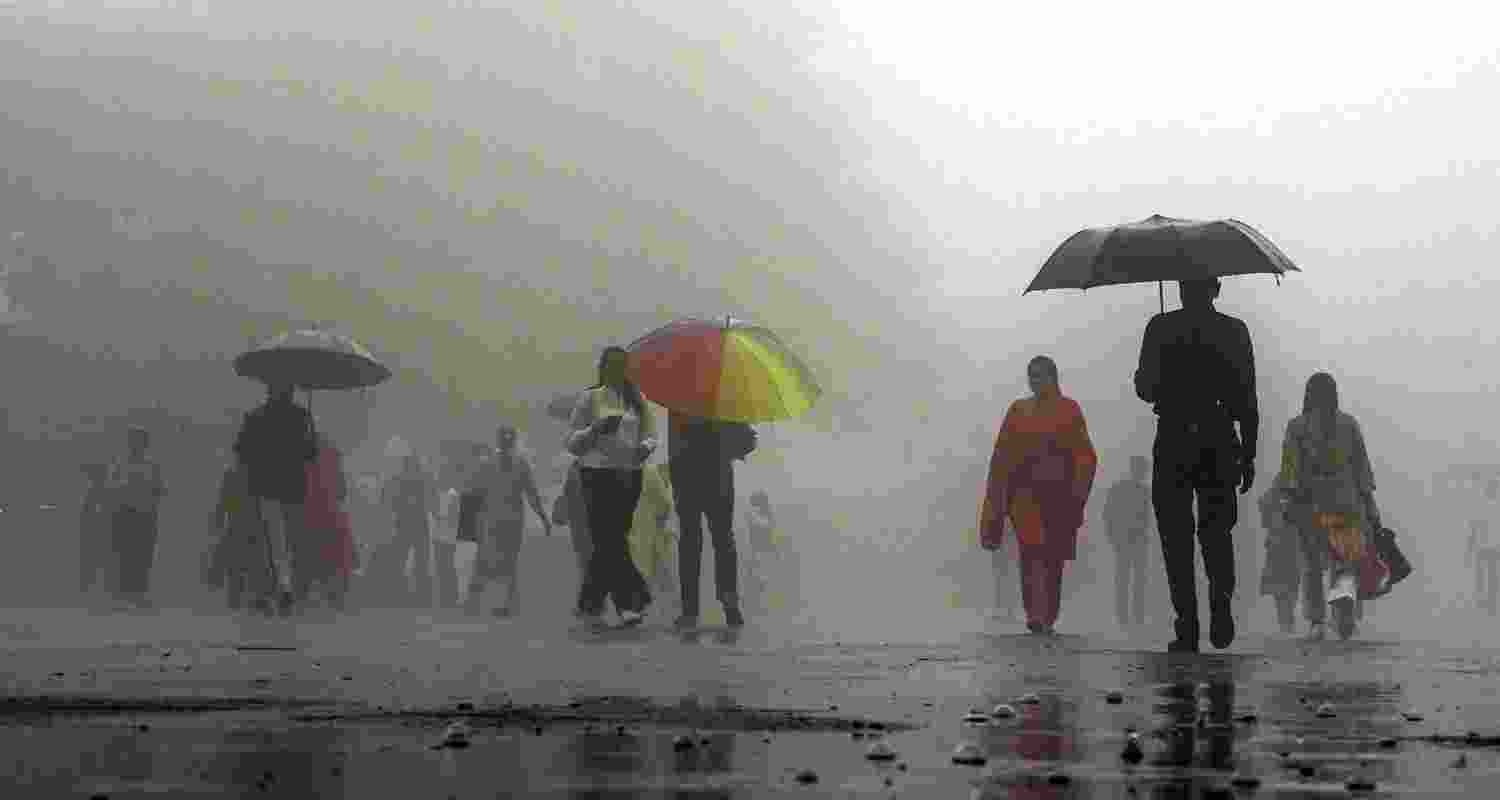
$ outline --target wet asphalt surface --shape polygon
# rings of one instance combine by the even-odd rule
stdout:
[[[1161,797],[1500,796],[1500,706],[1494,701],[1500,653],[1369,639],[1311,645],[1284,638],[1245,636],[1225,655],[1168,656],[1146,635],[1031,637],[994,621],[952,642],[830,641],[788,628],[774,636],[753,629],[684,637],[662,628],[594,636],[528,620],[490,621],[385,610],[285,623],[177,611],[104,615],[76,611],[9,610],[0,615],[0,766],[0,797],[755,797],[784,795],[910,797]]]

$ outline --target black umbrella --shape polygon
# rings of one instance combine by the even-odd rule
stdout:
[[[270,384],[284,383],[308,390],[345,390],[374,386],[390,378],[391,370],[383,365],[360,344],[352,338],[316,329],[304,329],[284,333],[236,358],[234,364],[236,374]]]
[[[1265,236],[1247,224],[1233,219],[1198,221],[1154,215],[1143,220],[1121,225],[1083,229],[1069,237],[1053,252],[1024,293],[1066,288],[1085,290],[1100,286],[1157,282],[1165,282],[1248,274],[1276,274],[1301,270]]]

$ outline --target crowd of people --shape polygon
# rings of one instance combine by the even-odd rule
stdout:
[[[756,432],[747,424],[703,419],[670,412],[664,429],[668,456],[663,464],[647,464],[661,441],[653,414],[625,372],[625,350],[609,347],[600,359],[596,384],[578,393],[564,446],[572,462],[549,510],[530,457],[519,448],[519,430],[500,424],[491,443],[473,443],[466,452],[445,454],[437,468],[414,449],[392,458],[398,465],[386,475],[350,476],[338,446],[322,433],[289,384],[269,385],[265,403],[246,414],[227,457],[207,531],[203,578],[235,611],[279,616],[317,609],[340,611],[357,606],[455,609],[479,616],[492,586],[500,598],[488,614],[504,619],[521,612],[521,558],[529,513],[535,515],[547,537],[557,525],[569,528],[579,581],[574,613],[590,627],[603,627],[606,605],[611,603],[621,625],[639,625],[650,608],[667,605],[677,626],[697,627],[704,519],[714,548],[714,581],[725,622],[733,628],[746,624],[739,587],[741,566],[755,573],[754,607],[769,611],[774,575],[780,574],[774,512],[766,492],[755,492],[744,524],[751,557],[741,565],[734,534],[734,465],[756,449]],[[167,491],[160,466],[151,458],[149,431],[131,427],[124,456],[113,463],[85,465],[87,485],[80,513],[80,589],[130,607],[147,608],[160,505]]]
[[[1236,491],[1245,496],[1253,486],[1260,419],[1252,345],[1244,322],[1214,309],[1221,283],[1213,279],[1179,282],[1183,308],[1154,317],[1147,327],[1135,380],[1137,397],[1153,406],[1159,425],[1151,459],[1133,456],[1127,473],[1106,492],[1104,516],[1107,537],[1116,555],[1117,614],[1121,628],[1145,623],[1146,544],[1156,528],[1176,620],[1169,652],[1198,652],[1200,635],[1195,545],[1207,574],[1210,642],[1221,650],[1232,643],[1255,593],[1236,584],[1237,562],[1253,561],[1255,549],[1244,536],[1238,548],[1233,532],[1240,514]],[[1282,631],[1293,632],[1299,592],[1309,640],[1324,639],[1331,619],[1340,638],[1353,637],[1367,600],[1384,595],[1411,570],[1380,517],[1371,462],[1358,421],[1340,406],[1335,378],[1321,371],[1308,378],[1302,410],[1285,428],[1279,469],[1258,502],[1265,538],[1265,564],[1258,591],[1274,597]],[[1013,532],[1020,592],[1030,631],[1051,634],[1060,612],[1065,564],[1077,557],[1078,536],[1098,463],[1080,404],[1060,392],[1058,365],[1048,356],[1036,356],[1026,366],[1031,395],[1010,405],[995,441],[979,522],[980,544],[1000,555],[1006,532]],[[1493,593],[1493,567],[1478,570],[1476,580]]]

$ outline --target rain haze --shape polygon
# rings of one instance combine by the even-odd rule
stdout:
[[[80,465],[122,455],[128,424],[148,427],[167,485],[151,581],[156,605],[220,615],[223,600],[200,581],[222,471],[242,415],[264,400],[263,387],[234,373],[234,356],[287,329],[317,326],[358,339],[393,373],[371,389],[301,395],[354,476],[395,474],[394,436],[437,465],[448,440],[490,442],[499,423],[517,426],[548,510],[563,487],[567,425],[545,413],[550,399],[595,384],[599,353],[684,316],[736,317],[769,327],[811,367],[823,394],[805,415],[758,426],[759,448],[736,468],[736,536],[751,491],[767,491],[799,580],[782,588],[784,607],[749,624],[791,639],[920,642],[954,639],[989,625],[998,579],[975,529],[997,427],[1011,401],[1027,395],[1027,361],[1042,353],[1056,360],[1062,392],[1080,403],[1099,461],[1076,560],[1067,567],[1059,627],[1074,635],[1115,631],[1114,556],[1099,516],[1105,489],[1151,449],[1157,423],[1131,384],[1146,325],[1162,301],[1154,284],[1021,294],[1051,252],[1076,230],[1163,216],[1246,221],[1274,242],[1302,271],[1225,277],[1217,308],[1246,321],[1254,343],[1261,419],[1255,488],[1242,499],[1237,534],[1264,541],[1254,501],[1277,474],[1286,423],[1301,412],[1306,378],[1327,370],[1368,443],[1381,511],[1417,567],[1412,579],[1365,612],[1361,637],[1495,646],[1500,635],[1476,604],[1465,544],[1471,518],[1495,518],[1470,469],[1500,470],[1493,420],[1495,197],[1500,190],[1498,13],[1482,4],[1260,3],[1248,14],[1187,3],[896,4],[873,2],[226,2],[14,3],[0,9],[1,342],[6,355],[0,601],[12,608],[76,606]],[[566,628],[577,579],[565,529],[544,545],[531,518],[522,563],[528,610]],[[1153,648],[1170,638],[1170,606],[1155,539],[1147,576]],[[1277,612],[1250,574],[1248,632],[1274,634]],[[704,614],[714,615],[712,547],[704,541]]]

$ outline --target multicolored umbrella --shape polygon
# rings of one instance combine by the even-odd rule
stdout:
[[[770,329],[730,317],[711,320],[699,318],[680,319],[647,334],[628,346],[630,376],[648,399],[670,410],[713,419],[752,423],[795,418],[809,409],[823,393],[809,369]]]

